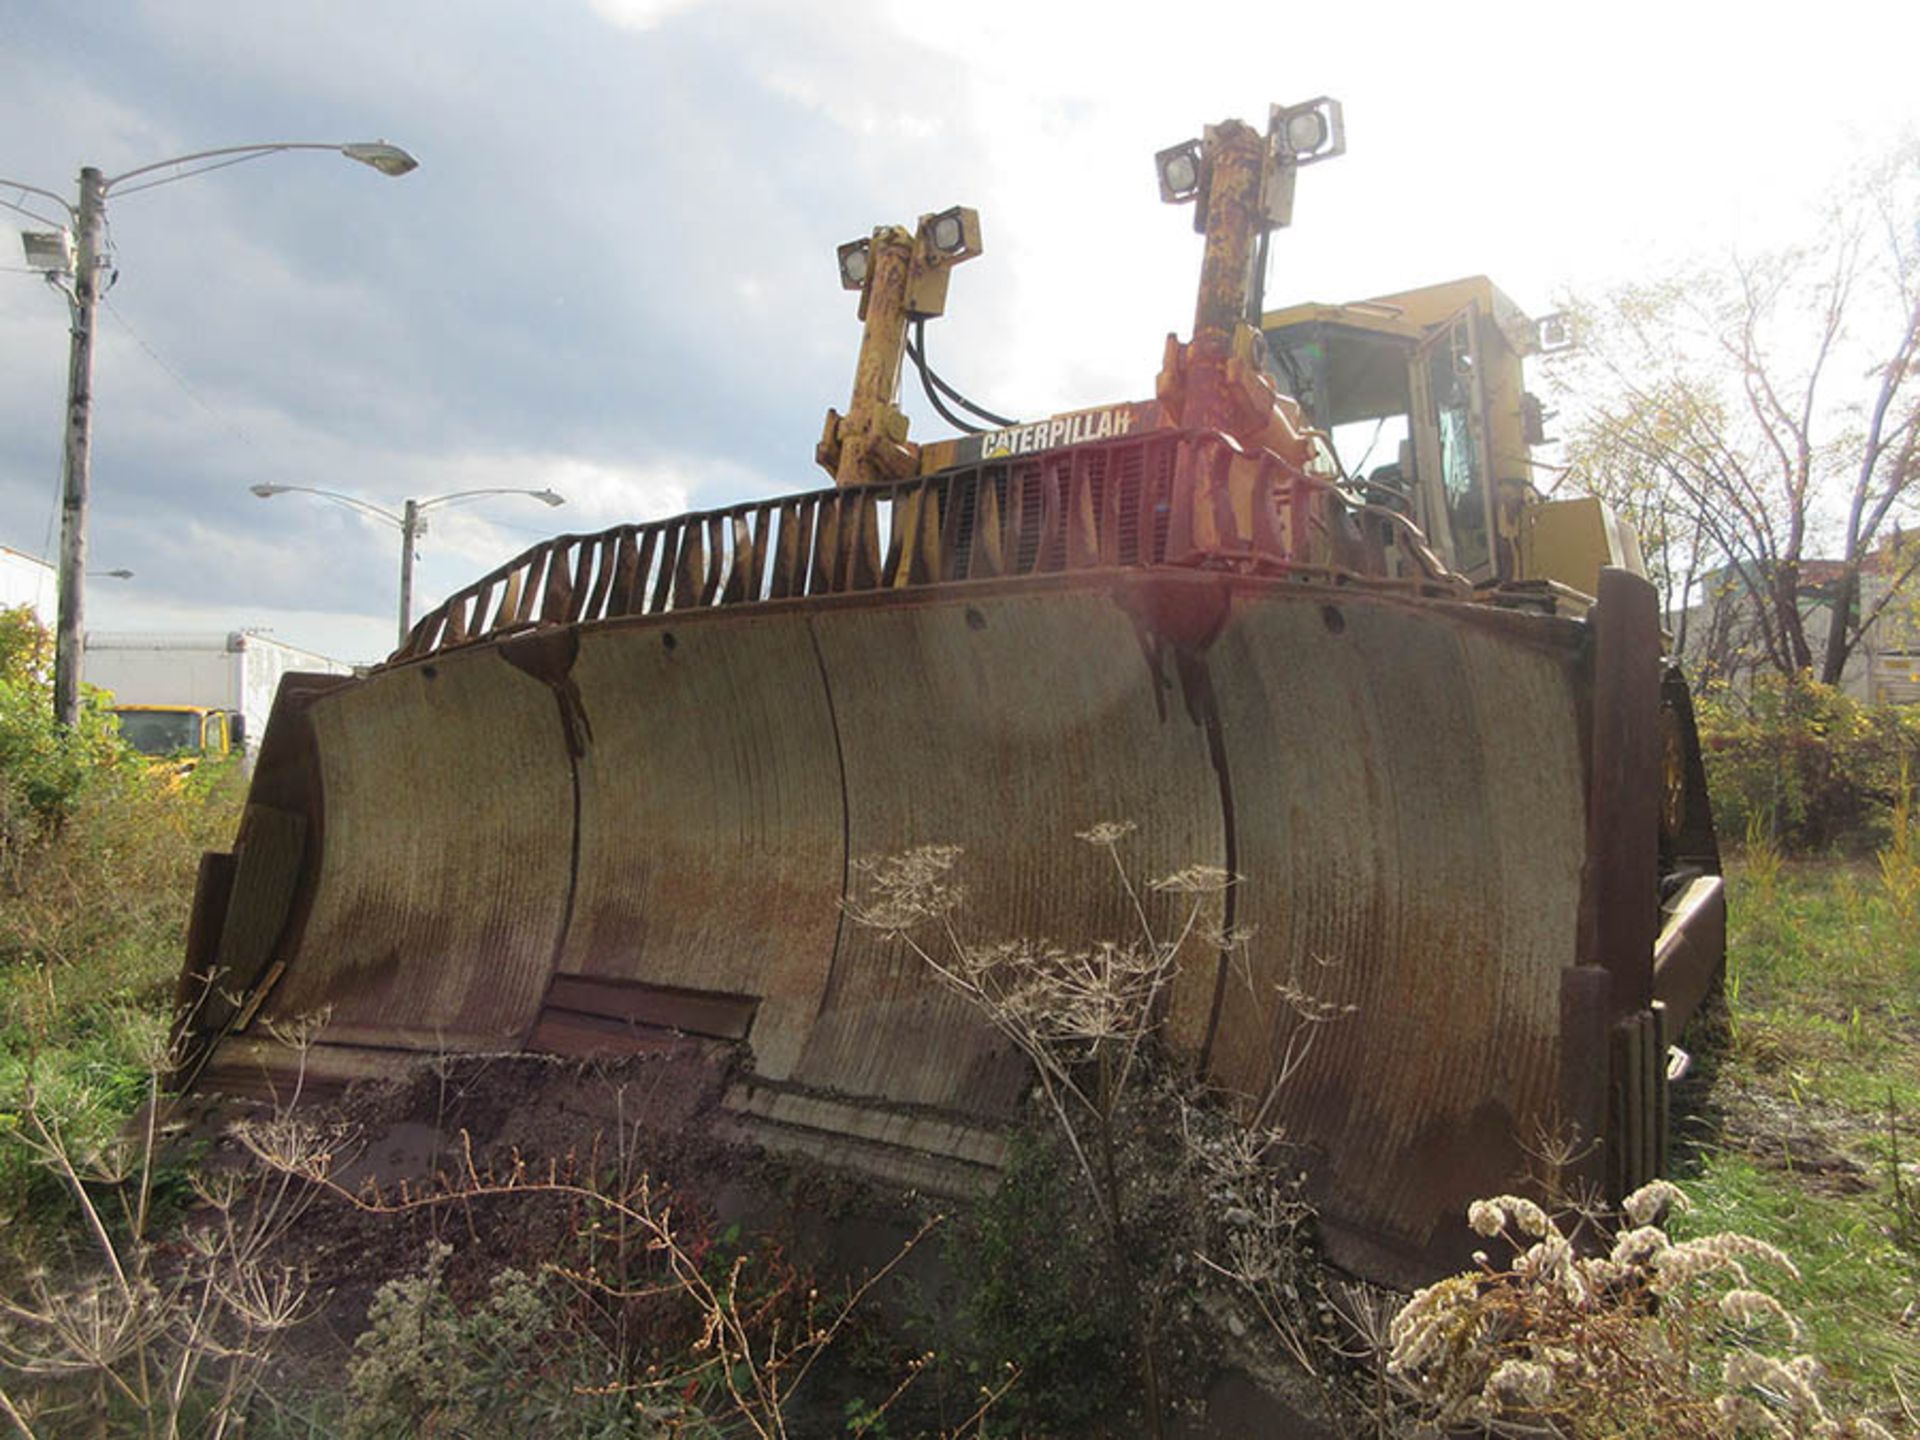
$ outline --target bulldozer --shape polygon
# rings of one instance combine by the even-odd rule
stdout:
[[[540,543],[446,599],[364,677],[288,676],[277,694],[234,847],[204,857],[181,983],[187,1085],[244,1093],[298,1069],[310,1094],[451,1053],[627,1054],[675,1034],[741,1047],[725,1108],[752,1139],[900,1185],[959,1194],[993,1183],[1031,1078],[1021,1055],[898,943],[847,918],[858,861],[940,841],[971,852],[969,923],[987,935],[1081,937],[1117,933],[1125,918],[1071,836],[1102,818],[1134,821],[1139,864],[1153,874],[1200,862],[1234,874],[1228,925],[1258,933],[1248,956],[1186,965],[1171,987],[1163,1038],[1200,1078],[1232,1096],[1268,1095],[1285,1060],[1286,977],[1309,968],[1322,997],[1352,1011],[1289,1076],[1272,1115],[1307,1153],[1330,1257],[1359,1274],[1410,1284],[1457,1265],[1467,1202],[1509,1188],[1545,1135],[1564,1135],[1577,1174],[1618,1198],[1666,1166],[1668,1091],[1682,1029],[1720,973],[1726,927],[1720,867],[1686,681],[1665,656],[1657,601],[1632,535],[1596,498],[1544,498],[1532,478],[1544,413],[1524,388],[1522,361],[1558,340],[1482,278],[1344,304],[1263,308],[1268,243],[1290,220],[1298,172],[1345,149],[1340,107],[1326,98],[1271,110],[1265,130],[1228,120],[1155,157],[1163,200],[1191,207],[1205,246],[1191,335],[1167,340],[1152,396],[1020,423],[975,406],[927,366],[924,325],[944,311],[953,267],[982,253],[978,215],[960,206],[840,246],[839,272],[864,322],[851,400],[815,448],[831,486]],[[957,437],[918,444],[897,401],[908,362],[971,413]],[[296,1056],[288,1023],[324,1016]]]

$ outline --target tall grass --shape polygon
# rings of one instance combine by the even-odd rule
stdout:
[[[164,1040],[200,853],[231,842],[245,781],[236,765],[206,768],[182,783],[176,778],[121,758],[90,777],[66,814],[25,841],[0,848],[0,1220],[11,1230],[74,1219],[69,1195],[17,1141],[29,1098],[82,1151],[107,1144],[145,1097],[152,1057]]]
[[[1896,795],[1889,814],[1888,839],[1877,855],[1883,889],[1901,922],[1910,926],[1920,917],[1920,848],[1915,845],[1913,809],[1914,795],[1910,763],[1903,757],[1899,768]]]

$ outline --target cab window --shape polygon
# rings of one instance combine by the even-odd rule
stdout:
[[[1439,454],[1440,482],[1457,569],[1469,574],[1488,565],[1491,557],[1487,513],[1487,489],[1477,425],[1473,347],[1471,343],[1471,315],[1458,317],[1448,328],[1445,342],[1431,347],[1426,356],[1428,388],[1433,400]]]

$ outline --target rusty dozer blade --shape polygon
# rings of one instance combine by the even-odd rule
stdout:
[[[1581,1163],[1616,1191],[1659,1166],[1665,1054],[1653,963],[1656,942],[1707,961],[1719,893],[1687,893],[1696,918],[1659,937],[1657,856],[1679,802],[1660,791],[1661,662],[1650,587],[1612,571],[1587,618],[1432,597],[1422,585],[1206,565],[1165,551],[1183,435],[1163,433],[1127,448],[802,497],[547,543],[453,598],[370,676],[290,678],[278,697],[234,854],[204,867],[183,994],[194,1005],[195,1075],[203,1088],[336,1083],[444,1052],[635,1050],[675,1031],[744,1044],[747,1061],[730,1103],[757,1135],[907,1183],[956,1190],[991,1176],[1029,1078],[1019,1055],[904,948],[844,918],[856,861],[936,841],[965,847],[970,934],[1085,941],[1126,931],[1121,895],[1074,833],[1099,819],[1133,820],[1141,874],[1201,863],[1240,873],[1231,923],[1258,933],[1245,964],[1194,957],[1175,985],[1167,1035],[1216,1085],[1262,1096],[1284,1057],[1290,981],[1355,1013],[1327,1029],[1280,1097],[1275,1118],[1307,1146],[1334,1257],[1367,1274],[1409,1281],[1457,1259],[1458,1218],[1471,1197],[1507,1188],[1548,1131],[1600,1142]]]

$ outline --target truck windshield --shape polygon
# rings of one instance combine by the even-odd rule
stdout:
[[[123,739],[136,750],[146,755],[161,756],[199,749],[201,717],[198,713],[115,709]]]

